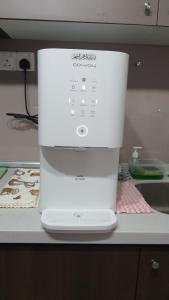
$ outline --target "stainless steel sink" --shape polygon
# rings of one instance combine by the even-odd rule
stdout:
[[[163,213],[169,214],[169,182],[156,182],[154,183],[144,183],[136,184],[136,187],[140,192],[143,196],[147,203],[154,209]]]

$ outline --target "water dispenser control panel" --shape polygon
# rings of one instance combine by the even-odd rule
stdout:
[[[68,98],[69,108],[69,112],[72,117],[79,117],[83,118],[87,116],[92,118],[95,117],[96,113],[97,106],[99,102],[97,91],[97,81],[94,79],[90,81],[87,78],[83,77],[79,80],[73,80],[75,79],[70,80],[70,97]]]

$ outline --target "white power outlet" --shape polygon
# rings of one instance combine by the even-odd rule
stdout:
[[[16,70],[19,71],[23,71],[23,69],[21,69],[19,65],[21,60],[23,59],[27,59],[29,61],[30,65],[30,69],[26,70],[29,71],[34,71],[35,69],[35,54],[32,52],[16,52]]]
[[[16,69],[16,52],[11,52],[1,51],[0,54],[0,70],[11,71],[15,71]]]
[[[35,54],[32,52],[14,52],[0,51],[0,71],[22,71],[24,70],[20,68],[19,64],[22,59],[26,59],[29,61],[30,65],[30,69],[26,70],[29,71],[35,71]]]

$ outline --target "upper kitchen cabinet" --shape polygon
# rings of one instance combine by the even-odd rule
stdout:
[[[169,26],[169,1],[165,0],[160,0],[159,3],[158,21],[158,25],[165,26]]]
[[[151,25],[155,25],[157,22],[158,0],[89,0],[42,0],[31,0],[27,1],[19,0],[7,0],[0,2],[0,18],[9,19],[19,19],[44,20],[86,22],[107,23],[136,24]],[[167,0],[163,0],[164,3]]]

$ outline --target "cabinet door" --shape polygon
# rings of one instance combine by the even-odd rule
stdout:
[[[144,248],[141,253],[140,266],[138,281],[138,285],[137,296],[136,300],[168,300],[169,298],[169,247],[150,247],[148,248]]]
[[[88,22],[122,23],[133,24],[144,24],[153,25],[157,23],[157,18],[158,0],[89,0],[43,0],[31,0],[27,1],[19,0],[6,0],[0,2],[0,18],[32,19],[51,20],[77,21]]]
[[[125,300],[127,299],[134,300],[138,259],[138,251],[134,248],[107,246],[96,246],[90,247],[82,247],[78,249],[74,248],[68,252],[66,251],[64,255],[65,257],[64,263],[65,269],[65,287],[64,300],[71,300],[78,299],[87,300],[104,300],[102,299],[110,300],[114,299]]]
[[[34,284],[33,269],[32,250],[32,246],[27,246],[23,247],[19,245],[12,246],[8,244],[3,252],[3,263],[1,267],[0,276],[0,282],[2,282],[2,287],[0,290],[0,300],[34,300]]]
[[[165,0],[159,0],[159,4],[158,19],[158,25],[167,26],[169,26],[169,1]]]
[[[6,249],[2,275],[4,284],[1,290],[2,300],[55,300],[104,300],[102,299],[110,300],[114,299],[123,300],[129,299],[134,300],[135,295],[135,291],[138,260],[138,253],[137,248],[133,247],[119,246],[108,246],[76,245],[72,246],[68,245],[17,245],[8,245]]]
[[[110,300],[114,299],[123,300],[129,299],[134,300],[138,259],[138,252],[136,248],[109,246],[103,246],[79,245],[71,246],[55,246],[41,247],[36,249],[36,258],[34,261],[34,278],[39,278],[36,282],[36,295],[35,299],[47,300],[54,300],[53,295],[56,295],[55,299],[60,300],[104,300],[102,299]]]

